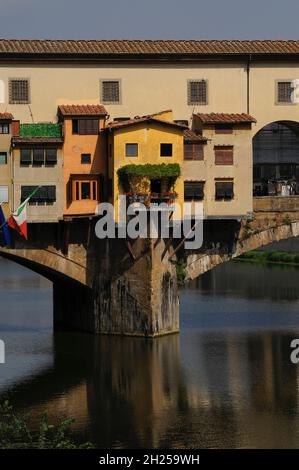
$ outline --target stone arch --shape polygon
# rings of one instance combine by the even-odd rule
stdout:
[[[53,282],[59,282],[63,281],[70,282],[75,282],[83,286],[88,286],[88,283],[86,274],[87,268],[74,260],[63,255],[61,253],[51,249],[35,249],[29,248],[15,249],[0,247],[0,255],[5,258],[9,259],[39,274]]]
[[[293,222],[287,223],[275,226],[269,226],[263,230],[257,231],[253,231],[253,233],[244,234],[244,224],[243,227],[243,234],[237,241],[234,252],[229,254],[192,254],[187,257],[186,272],[186,279],[194,279],[199,276],[221,264],[239,256],[244,253],[251,251],[270,244],[276,242],[299,236],[299,224],[298,220]]]

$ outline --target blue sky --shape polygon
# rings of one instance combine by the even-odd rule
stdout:
[[[166,38],[183,39],[193,38],[202,39],[295,39],[299,38],[298,26],[299,12],[299,4],[298,0],[189,0],[51,0],[0,0],[0,38],[80,38],[109,39],[116,38],[141,39]]]

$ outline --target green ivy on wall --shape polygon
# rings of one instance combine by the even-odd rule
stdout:
[[[59,124],[49,123],[39,123],[37,124],[21,124],[20,127],[20,136],[23,137],[47,137],[60,138],[61,136],[61,128]]]
[[[164,163],[160,164],[140,164],[138,165],[134,164],[126,165],[118,169],[117,174],[118,174],[119,182],[126,193],[130,190],[129,179],[130,176],[134,176],[147,177],[151,179],[159,179],[163,177],[168,177],[169,179],[170,186],[173,187],[177,178],[180,176],[181,172],[180,165],[177,163],[171,163],[169,164]]]

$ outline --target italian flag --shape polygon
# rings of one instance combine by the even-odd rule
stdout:
[[[16,212],[12,213],[7,223],[12,229],[14,229],[22,236],[27,240],[27,205],[31,197],[33,197],[36,193],[39,190],[40,186],[34,189],[34,190],[27,198],[19,207]]]

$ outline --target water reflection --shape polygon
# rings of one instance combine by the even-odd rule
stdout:
[[[298,379],[298,367],[290,363],[290,341],[299,335],[299,301],[298,271],[273,269],[266,266],[239,264],[224,265],[183,290],[181,303],[182,333],[152,341],[135,338],[103,337],[80,334],[56,333],[51,344],[52,362],[11,386],[6,386],[5,395],[12,396],[17,407],[31,412],[33,423],[45,408],[54,422],[64,416],[73,416],[76,420],[75,428],[78,438],[91,440],[101,447],[284,447],[298,447],[299,438]],[[275,298],[270,294],[269,281],[275,293]]]

